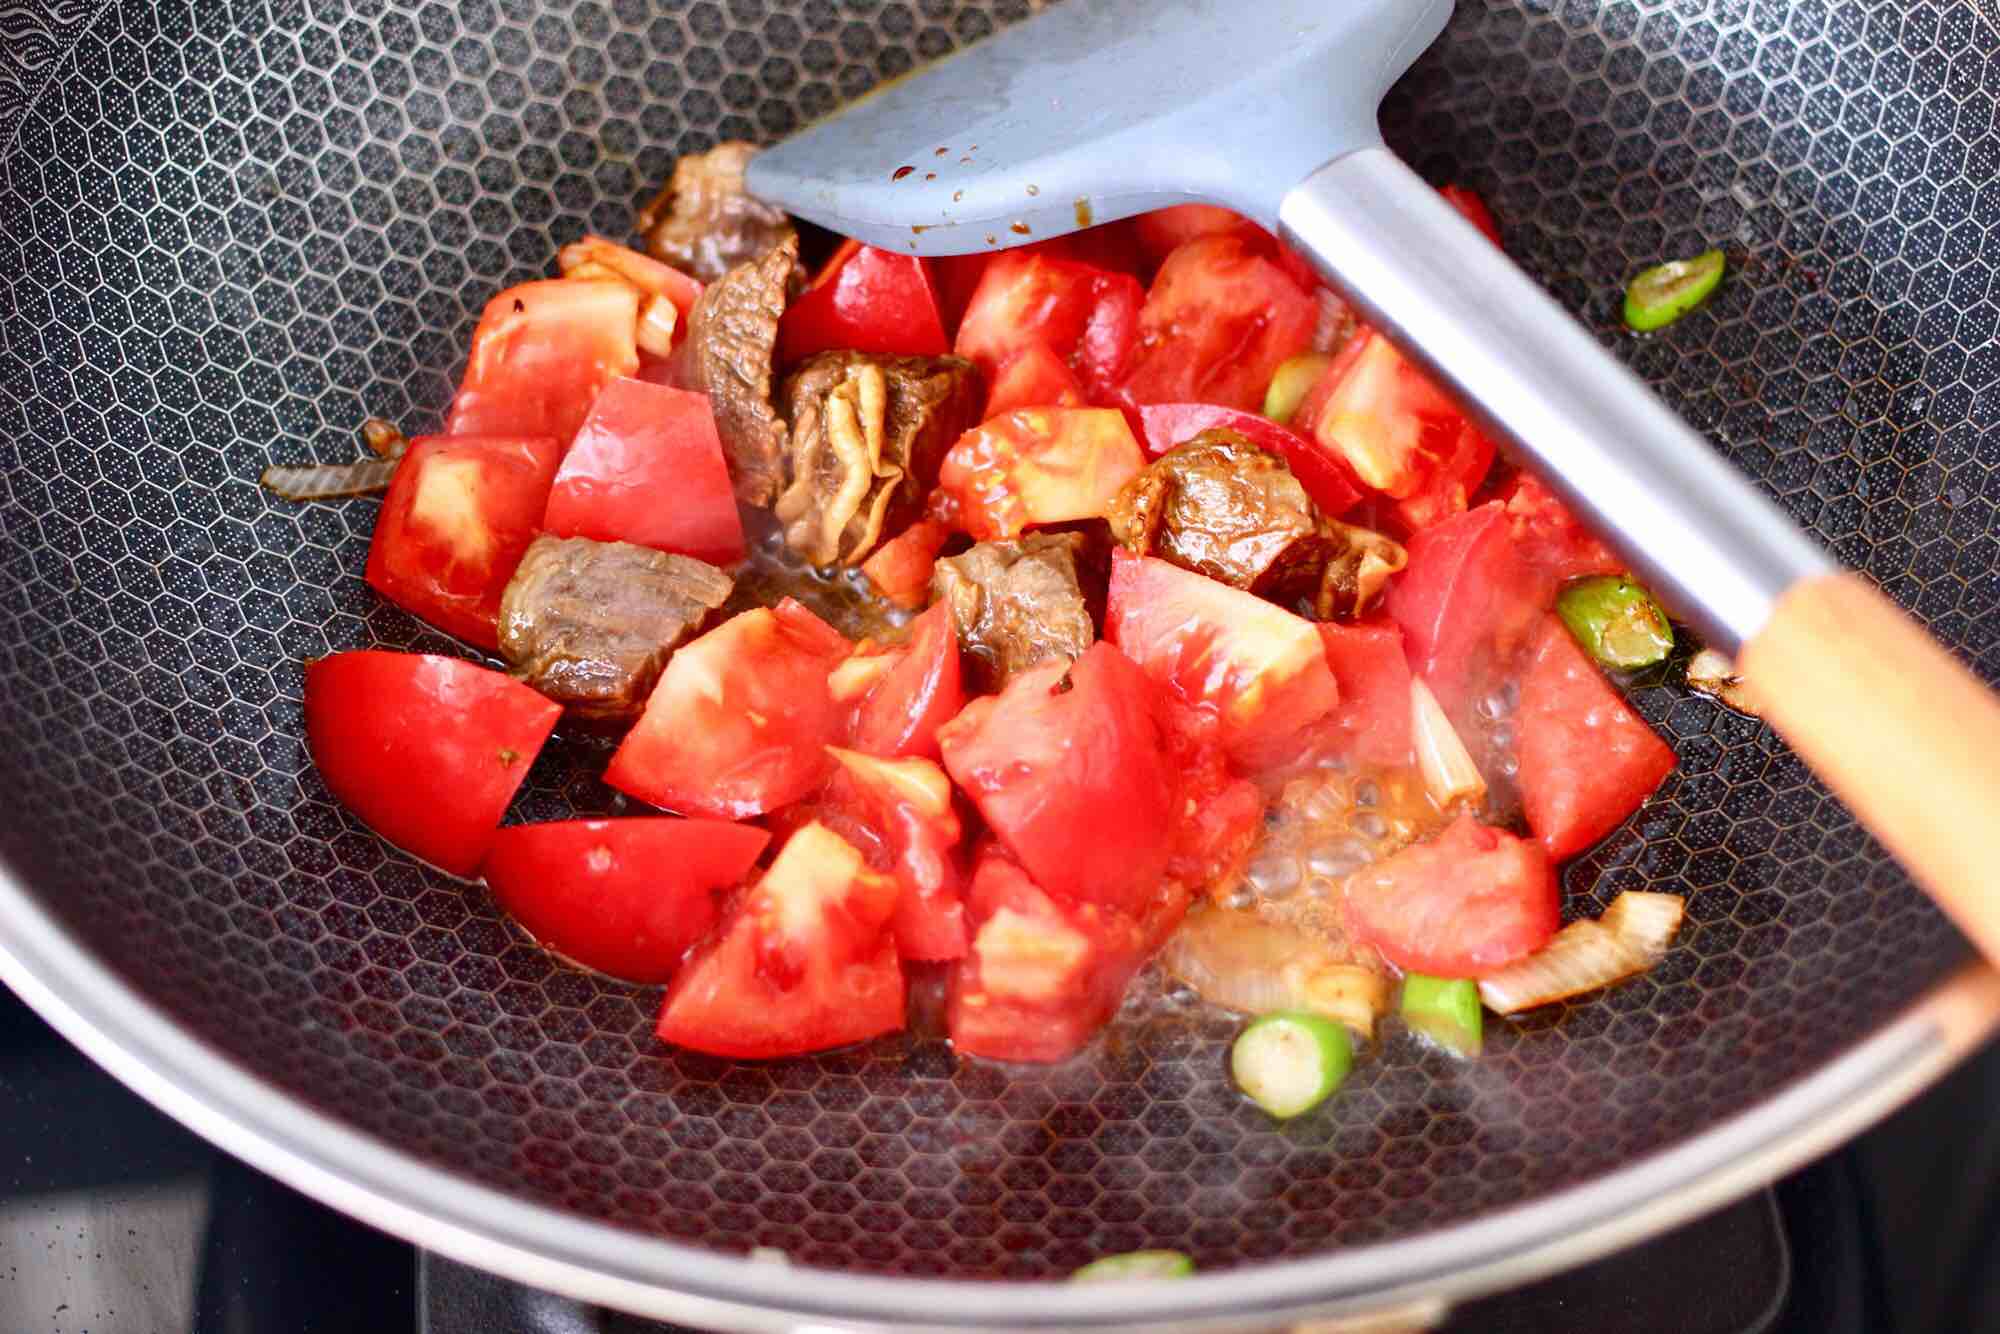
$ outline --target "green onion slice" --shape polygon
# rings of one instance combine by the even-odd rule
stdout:
[[[1333,358],[1326,354],[1308,353],[1292,357],[1279,365],[1268,386],[1262,414],[1281,424],[1289,424],[1305,398]]]
[[[1477,1057],[1483,1046],[1483,1013],[1476,982],[1465,979],[1447,979],[1411,972],[1404,979],[1401,1006],[1401,1017],[1412,1030],[1423,1035],[1440,1047],[1462,1058]]]
[[[1600,665],[1630,670],[1662,661],[1672,649],[1674,640],[1671,624],[1665,612],[1643,586],[1628,578],[1617,576],[1596,576],[1571,582],[1559,595],[1556,607],[1559,616],[1578,641]]]
[[[1256,1018],[1237,1038],[1231,1052],[1231,1071],[1239,1087],[1266,1112],[1279,1119],[1290,1119],[1311,1110],[1332,1094],[1346,1077],[1352,1062],[1352,1043],[1345,1025],[1305,1011],[1283,1011]]]
[[[1641,332],[1656,330],[1674,322],[1695,308],[1715,290],[1724,273],[1726,261],[1722,250],[1712,249],[1692,258],[1667,262],[1647,269],[1632,279],[1627,288],[1623,309],[1624,320],[1631,329]]]
[[[1074,1282],[1091,1282],[1113,1280],[1182,1278],[1192,1275],[1195,1267],[1190,1257],[1176,1250],[1159,1249],[1137,1251],[1103,1257],[1080,1267],[1070,1276]]]

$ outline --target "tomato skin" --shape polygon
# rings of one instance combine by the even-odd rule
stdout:
[[[742,559],[745,549],[741,523],[707,394],[619,378],[606,386],[597,398],[556,473],[543,522],[545,530],[558,537],[585,537],[600,541],[624,541],[723,565]]]
[[[805,291],[790,303],[781,321],[777,357],[781,365],[792,365],[822,351],[850,349],[887,355],[940,356],[949,351],[937,290],[928,262],[917,257],[901,255],[851,240],[844,242]]]
[[[337,800],[390,843],[454,875],[469,876],[477,869],[513,796],[559,718],[561,707],[503,674],[466,661],[431,655],[368,650],[337,654],[305,664],[304,715],[308,747],[322,781]]]
[[[1018,410],[969,430],[955,442],[941,463],[937,491],[963,531],[980,540],[1013,537],[1029,526],[1100,517],[1111,498],[1144,466],[1144,457],[1123,415],[1112,409],[1035,408]]]
[[[965,701],[958,638],[950,607],[941,601],[912,622],[906,641],[874,652],[889,661],[887,667],[857,701],[848,733],[848,745],[869,754],[886,757],[915,756],[939,758],[938,731],[962,711]],[[867,644],[855,656],[865,657]]]
[[[1676,755],[1631,708],[1577,644],[1558,618],[1550,614],[1541,621],[1522,686],[1517,726],[1520,787],[1528,823],[1551,859],[1564,860],[1596,843],[1633,813],[1675,767]]]
[[[895,880],[867,868],[855,847],[821,825],[809,824],[790,836],[765,875],[737,899],[716,935],[689,958],[667,990],[655,1031],[663,1041],[689,1049],[737,1059],[768,1059],[845,1046],[902,1028],[905,1010],[905,986],[887,925],[898,895]]]
[[[845,835],[843,825],[858,826],[859,837],[850,837],[872,866],[896,876],[901,891],[890,923],[900,957],[908,960],[941,961],[963,957],[968,943],[962,898],[963,877],[956,854],[964,829],[953,807],[951,781],[934,761],[918,757],[885,759],[838,747],[829,749],[838,766],[819,801],[839,818],[828,823]]]
[[[1546,575],[1555,586],[1583,576],[1625,573],[1626,564],[1582,524],[1556,494],[1531,473],[1520,472],[1495,493],[1495,499],[1505,506],[1516,547],[1526,562]]]
[[[1514,551],[1506,509],[1496,501],[1415,533],[1408,541],[1409,565],[1389,582],[1383,606],[1402,631],[1411,668],[1426,681],[1448,713],[1461,726],[1480,687],[1498,685],[1546,607],[1548,586]]]
[[[1344,460],[1362,485],[1397,502],[1393,512],[1407,531],[1415,531],[1463,510],[1493,461],[1493,446],[1473,427],[1458,404],[1376,330],[1364,327],[1346,344],[1310,390],[1293,417],[1293,428],[1311,437],[1329,455]]]
[[[1087,401],[1083,387],[1067,364],[1046,346],[1036,343],[1022,349],[1002,365],[992,383],[985,415],[989,419],[1029,407],[1084,407]]]
[[[847,716],[829,692],[828,674],[852,649],[845,638],[789,597],[774,607],[744,611],[674,652],[641,717],[618,748],[604,774],[606,783],[654,805],[686,814],[741,820],[792,802],[818,786],[830,767],[823,747],[839,739]]]
[[[1392,767],[1413,764],[1410,688],[1411,678],[1401,630],[1391,621],[1375,621],[1346,624],[1329,622],[1318,624],[1328,664],[1340,689],[1340,701],[1328,719],[1346,738],[1346,752],[1362,764]]]
[[[1363,498],[1363,491],[1345,459],[1324,449],[1316,441],[1258,414],[1205,403],[1150,404],[1139,409],[1146,451],[1153,458],[1209,429],[1228,429],[1283,458],[1322,514],[1335,518],[1350,509]]]
[[[1156,891],[1170,854],[1175,776],[1168,767],[1154,684],[1110,644],[1098,643],[1071,665],[1055,660],[1014,676],[1000,694],[974,699],[939,735],[945,767],[1011,853],[1045,890],[1066,903],[1090,902],[1130,910]]]
[[[1271,261],[1236,234],[1202,236],[1179,247],[1167,257],[1146,296],[1139,318],[1132,368],[1119,387],[1131,404],[1206,402],[1251,411],[1260,406],[1272,374],[1283,361],[1308,349],[1318,316],[1315,300]]]
[[[1431,841],[1407,847],[1349,877],[1345,890],[1346,921],[1355,938],[1374,946],[1388,961],[1403,969],[1444,977],[1476,978],[1499,969],[1543,946],[1560,925],[1559,890],[1551,860],[1540,846],[1462,815]]]
[[[1048,1063],[1063,1060],[1081,1048],[1112,1017],[1132,976],[1186,914],[1187,894],[1169,883],[1130,914],[1092,904],[1066,905],[1037,885],[1014,859],[990,845],[978,858],[968,895],[968,909],[976,925],[970,950],[953,972],[947,999],[947,1025],[956,1052],[997,1060]]]
[[[376,521],[365,572],[366,582],[384,597],[431,624],[489,652],[497,650],[497,622],[501,596],[524,552],[539,530],[561,451],[555,439],[433,435],[413,441],[394,475]]]
[[[1189,705],[1215,718],[1219,743],[1238,764],[1255,770],[1268,760],[1271,747],[1331,711],[1339,695],[1314,624],[1256,596],[1156,558],[1135,556],[1122,550],[1114,553],[1107,603],[1105,636],[1146,673]]]
[[[662,818],[569,820],[500,828],[479,870],[497,900],[540,943],[582,966],[644,985],[664,982],[675,972],[687,950],[708,933],[717,920],[717,894],[740,885],[771,838],[767,830],[719,821]]]
[[[615,378],[633,376],[640,369],[635,336],[640,301],[635,290],[621,282],[578,279],[550,279],[527,282],[503,291],[487,304],[474,334],[472,352],[445,429],[447,435],[522,435],[554,437],[565,449],[601,389]]]

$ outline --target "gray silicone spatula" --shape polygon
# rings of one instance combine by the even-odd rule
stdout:
[[[1016,245],[1174,203],[1210,200],[1276,229],[1415,359],[1452,387],[1495,437],[1589,515],[1668,606],[1737,660],[1764,711],[1993,957],[2000,958],[2000,894],[1990,889],[2000,850],[2000,703],[1891,603],[1856,576],[1847,575],[1381,142],[1376,117],[1381,96],[1444,27],[1450,0],[1070,0],[853,105],[753,159],[747,182],[754,193],[841,233],[907,253],[941,256]]]

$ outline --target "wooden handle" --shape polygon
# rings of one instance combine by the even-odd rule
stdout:
[[[1766,627],[1742,651],[1736,663],[1761,713],[1903,864],[1989,959],[2000,963],[2000,700],[1886,596],[1856,574],[1842,573],[1806,580],[1785,592]]]

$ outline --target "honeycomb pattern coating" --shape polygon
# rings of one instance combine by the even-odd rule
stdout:
[[[1636,697],[1683,757],[1662,796],[1569,874],[1572,913],[1634,886],[1689,894],[1690,925],[1662,968],[1609,996],[1496,1026],[1485,1061],[1465,1069],[1392,1039],[1323,1113],[1277,1128],[1232,1094],[1223,1071],[1231,1021],[1167,999],[1135,1007],[1080,1061],[1049,1071],[960,1064],[934,1035],[765,1066],[663,1051],[649,1035],[655,995],[562,968],[520,938],[484,896],[391,852],[328,801],[300,739],[301,661],[365,644],[452,651],[361,583],[372,502],[294,508],[258,492],[263,464],[343,455],[368,414],[423,429],[445,408],[480,303],[588,228],[619,235],[677,153],[728,136],[769,137],[1029,9],[932,0],[299,4],[124,1],[94,12],[30,104],[1,78],[0,389],[0,845],[64,922],[184,1025],[294,1095],[428,1160],[549,1205],[713,1248],[776,1247],[816,1266],[913,1274],[1048,1276],[1110,1250],[1173,1245],[1218,1268],[1405,1236],[1588,1179],[1744,1108],[1826,1058],[1944,974],[1964,947],[1881,853],[1763,727],[1652,677]],[[1799,517],[1994,675],[1996,453],[1980,439],[2000,416],[1994,279],[1996,35],[1973,7],[1936,0],[1470,4],[1389,104],[1390,137],[1430,176],[1468,181],[1491,199],[1513,254]],[[1714,241],[1730,250],[1733,273],[1711,306],[1648,342],[1615,333],[1617,294],[1630,271]],[[540,762],[513,818],[546,819],[611,804],[571,746]]]

